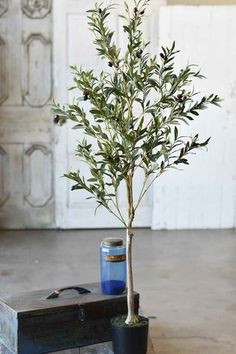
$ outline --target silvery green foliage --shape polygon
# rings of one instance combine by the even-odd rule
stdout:
[[[108,70],[95,74],[93,70],[86,70],[72,66],[74,77],[74,86],[70,89],[79,89],[81,95],[75,98],[72,104],[63,107],[54,103],[53,110],[57,116],[60,125],[71,119],[74,123],[73,129],[82,129],[84,138],[78,143],[75,154],[89,166],[90,176],[86,179],[79,170],[67,173],[66,177],[74,181],[73,190],[83,189],[89,192],[91,198],[95,198],[99,206],[103,206],[111,212],[127,227],[127,224],[118,207],[117,192],[122,181],[128,182],[127,176],[132,179],[137,170],[143,169],[143,187],[140,193],[137,204],[133,208],[133,216],[142,198],[155,179],[168,169],[188,163],[188,155],[194,151],[207,145],[210,140],[201,141],[197,133],[192,137],[181,136],[179,132],[179,125],[190,123],[199,116],[199,112],[204,109],[210,104],[219,105],[220,99],[216,94],[201,96],[194,91],[193,80],[203,78],[197,67],[193,65],[188,65],[177,72],[174,65],[177,52],[174,42],[170,48],[164,47],[159,55],[153,55],[148,52],[148,43],[144,41],[141,27],[146,8],[150,0],[134,0],[134,8],[130,9],[125,2],[125,15],[121,15],[124,22],[123,29],[129,39],[124,55],[113,40],[114,32],[107,26],[106,21],[113,6],[95,5],[94,9],[88,11],[88,24],[95,37],[94,41],[98,55],[108,63]],[[84,101],[90,105],[89,114],[84,110]],[[87,137],[91,139],[95,143],[88,142]]]

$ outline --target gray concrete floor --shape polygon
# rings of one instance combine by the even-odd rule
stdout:
[[[151,321],[151,334],[156,353],[161,354],[236,354],[236,231],[183,231],[161,232],[138,229],[135,234],[134,258],[135,272],[135,289],[140,292],[144,315],[158,317]],[[99,264],[98,251],[100,242],[104,237],[113,236],[123,236],[123,230],[84,230],[80,231],[0,231],[0,296],[16,293],[22,291],[44,288],[51,288],[70,284],[91,282],[99,280]]]

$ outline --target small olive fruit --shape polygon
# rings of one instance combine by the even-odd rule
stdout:
[[[141,58],[143,51],[144,50],[138,50],[136,53],[136,57]]]
[[[58,124],[60,120],[60,116],[59,115],[55,115],[53,118],[54,123],[57,124]]]
[[[166,56],[162,53],[160,53],[160,56],[162,59],[166,59]]]
[[[85,102],[89,97],[89,92],[86,90],[85,89],[83,93],[84,99]]]
[[[184,98],[183,94],[178,94],[177,97],[177,101],[181,103],[184,102]]]

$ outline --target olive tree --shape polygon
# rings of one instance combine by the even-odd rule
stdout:
[[[123,29],[127,36],[127,45],[124,52],[118,48],[113,38],[114,32],[107,24],[107,19],[113,7],[96,4],[94,9],[88,11],[88,25],[94,36],[97,53],[108,65],[107,69],[95,74],[94,69],[86,70],[72,66],[74,85],[71,89],[79,89],[80,94],[74,98],[73,103],[64,106],[54,103],[53,108],[58,124],[64,124],[68,119],[74,122],[73,129],[82,129],[84,138],[78,142],[76,149],[76,156],[87,164],[90,176],[85,176],[78,170],[69,172],[64,175],[74,182],[72,190],[86,190],[96,201],[98,205],[107,209],[114,217],[118,219],[126,230],[127,266],[127,293],[128,315],[125,324],[134,324],[139,320],[134,312],[134,298],[132,260],[133,223],[137,209],[144,196],[156,179],[169,169],[188,164],[188,155],[194,151],[207,145],[210,138],[200,142],[198,134],[191,136],[182,136],[178,130],[181,125],[190,123],[199,116],[199,112],[204,109],[210,104],[219,105],[220,99],[217,95],[213,94],[202,96],[194,91],[193,80],[203,78],[197,67],[189,64],[177,71],[174,66],[176,53],[175,43],[170,47],[162,47],[160,55],[153,55],[148,52],[149,43],[143,39],[142,22],[145,12],[150,0],[134,0],[133,9],[129,8],[128,4],[124,2],[124,15],[120,15],[124,22]],[[122,184],[126,185],[127,213],[122,214],[118,196]],[[142,185],[138,197],[134,199],[134,178],[137,173],[142,180]],[[84,109],[83,101],[89,101],[89,111]]]

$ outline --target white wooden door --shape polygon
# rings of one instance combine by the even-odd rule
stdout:
[[[51,0],[0,0],[0,228],[34,228],[51,227],[54,223],[53,169],[52,140],[49,107],[52,90],[51,14],[52,8]]]
[[[54,44],[55,86],[55,97],[58,102],[69,102],[75,93],[69,94],[67,90],[70,86],[72,77],[68,68],[69,64],[91,68],[98,70],[107,65],[102,63],[98,57],[93,42],[93,37],[89,30],[87,25],[86,10],[94,7],[95,0],[56,0],[54,8]],[[79,163],[75,156],[76,141],[82,138],[81,134],[76,130],[72,131],[70,123],[64,126],[56,128],[56,144],[55,148],[56,166],[55,172],[56,196],[56,210],[57,220],[56,222],[58,227],[69,228],[120,227],[119,222],[105,210],[99,208],[95,217],[94,212],[96,205],[93,201],[85,199],[86,194],[80,191],[70,191],[71,183],[67,180],[59,177],[69,170],[76,170],[79,168],[83,172],[83,165]],[[149,11],[149,15],[145,23],[144,31],[148,39],[154,35],[157,39],[158,21],[157,22],[159,5],[162,1],[153,1]],[[144,200],[136,217],[136,226],[142,227],[151,225],[151,192]],[[121,47],[124,39],[121,29],[122,27],[119,19],[117,15],[120,11],[118,6],[111,20],[111,22],[116,31],[116,40]],[[120,194],[120,198],[123,212],[125,208],[125,192]],[[140,188],[140,176],[138,176],[135,183],[137,192]],[[155,41],[152,46],[152,50],[157,50],[157,42]],[[129,0],[130,4],[134,2]]]
[[[236,6],[169,6],[161,8],[160,17],[160,42],[166,45],[175,40],[177,48],[181,50],[177,60],[178,67],[184,65],[188,62],[200,64],[203,74],[207,76],[207,80],[198,81],[195,86],[197,91],[201,90],[205,93],[217,92],[224,100],[221,109],[212,107],[202,113],[200,118],[195,120],[191,128],[185,130],[189,132],[199,132],[203,138],[212,137],[209,147],[208,152],[200,151],[191,159],[191,165],[185,167],[183,172],[173,171],[165,175],[156,183],[154,191],[153,228],[158,229],[226,228],[232,228],[236,226],[236,161],[235,157],[236,145],[236,121],[235,117],[236,107],[236,42],[234,38],[236,31]]]

